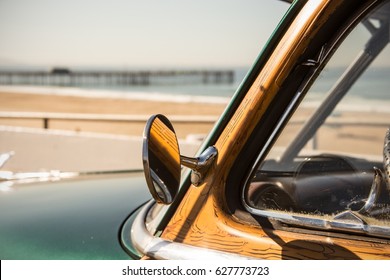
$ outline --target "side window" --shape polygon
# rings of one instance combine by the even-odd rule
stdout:
[[[257,215],[273,217],[288,223],[298,223],[302,225],[350,230],[358,228],[373,235],[390,236],[390,196],[388,147],[384,149],[389,139],[387,132],[390,126],[390,54],[389,37],[390,5],[386,4],[372,13],[356,26],[339,47],[313,84],[300,105],[281,134],[249,185],[244,190],[244,203],[249,211]]]

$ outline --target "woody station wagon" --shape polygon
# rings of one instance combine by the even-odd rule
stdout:
[[[247,259],[390,259],[390,66],[390,1],[361,0],[295,0],[204,142],[194,158],[181,154],[174,128],[168,118],[156,112],[146,124],[143,142],[144,173],[104,174],[63,180],[53,183],[37,183],[0,202],[0,258],[61,258],[204,259],[208,258]],[[32,204],[42,192],[50,193],[52,200],[34,209]],[[28,208],[27,213],[18,207],[22,204]],[[128,218],[120,219],[125,212]],[[77,191],[75,198],[70,191]]]

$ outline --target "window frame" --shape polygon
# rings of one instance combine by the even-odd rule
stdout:
[[[351,30],[358,25],[367,14],[379,6],[377,5],[360,10],[350,21],[346,20],[344,25],[335,35],[331,40],[323,44],[316,58],[312,60],[314,68],[306,72],[300,74],[305,77],[299,86],[294,97],[291,100],[284,108],[284,112],[273,129],[268,141],[262,148],[254,162],[255,163],[246,174],[240,196],[241,202],[244,209],[252,216],[269,219],[296,227],[302,227],[310,229],[338,231],[361,234],[362,233],[372,236],[390,238],[390,227],[374,225],[369,225],[364,223],[358,224],[341,219],[329,220],[322,217],[317,218],[310,216],[299,215],[299,213],[285,213],[269,210],[256,209],[248,205],[246,201],[246,191],[258,168],[261,164],[279,135],[312,85],[331,58],[333,54],[343,42],[345,38],[349,35]],[[231,209],[233,213],[237,211],[237,206],[233,205]],[[352,220],[358,221],[360,217],[348,217]],[[266,128],[254,130],[263,132]],[[257,137],[253,135],[252,142],[254,142]],[[248,149],[246,153],[253,151],[253,149]],[[299,72],[298,68],[295,72]]]

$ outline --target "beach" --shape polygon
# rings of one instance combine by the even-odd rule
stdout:
[[[11,112],[50,113],[64,114],[68,116],[77,115],[93,115],[94,120],[50,119],[50,129],[77,132],[90,132],[117,135],[132,136],[142,136],[146,121],[152,114],[163,114],[171,119],[179,139],[186,139],[190,134],[200,138],[208,133],[227,105],[228,98],[223,99],[204,97],[199,99],[193,96],[167,96],[144,93],[129,95],[121,95],[114,92],[106,94],[98,90],[78,90],[70,88],[60,88],[8,87],[2,86],[0,90],[0,112],[6,114]],[[371,103],[370,110],[365,111],[350,104],[348,108],[344,108],[342,114],[332,116],[330,120],[340,124],[327,126],[320,133],[326,133],[326,137],[316,143],[319,149],[324,148],[328,149],[331,144],[337,142],[339,148],[361,153],[372,152],[379,154],[383,143],[384,132],[387,126],[371,125],[377,123],[382,123],[390,117],[386,104]],[[43,128],[43,119],[7,118],[3,116],[0,120],[0,125],[19,127]],[[310,106],[299,111],[293,119],[307,119],[310,111],[314,110],[319,105],[309,104]],[[280,142],[283,146],[289,143],[299,129],[298,126],[290,128]],[[141,118],[136,121],[120,121],[110,120],[98,121],[99,116],[113,118]],[[177,117],[181,119],[192,118],[189,122],[175,121]],[[351,126],[340,125],[344,121],[356,123]],[[210,119],[205,122],[197,122],[193,119],[206,118]],[[367,135],[368,130],[372,130]]]
[[[64,88],[12,87],[2,86],[0,90],[0,154],[14,151],[14,156],[6,164],[4,168],[11,171],[63,170],[70,171],[91,171],[133,169],[142,169],[142,136],[147,119],[154,114],[163,114],[172,120],[181,148],[181,152],[190,156],[194,154],[202,139],[210,130],[224,109],[227,103],[218,99],[208,103],[192,97],[169,97],[148,95],[147,93],[129,96],[124,96],[115,92],[103,93],[99,91]],[[206,122],[182,121],[178,120],[205,118],[210,119]],[[46,120],[41,116],[54,116],[58,117]],[[81,117],[89,120],[73,119]],[[58,115],[65,116],[63,120]],[[44,129],[46,124],[49,129]],[[13,118],[9,117],[12,113]]]
[[[15,157],[6,165],[9,170],[37,170],[39,166],[45,170],[81,170],[142,169],[141,145],[143,132],[147,119],[154,114],[163,114],[171,119],[180,143],[181,153],[191,156],[195,153],[202,140],[209,132],[227,105],[226,99],[197,99],[192,96],[186,97],[142,95],[125,96],[116,94],[106,95],[90,90],[81,92],[73,89],[12,87],[0,87],[0,126],[2,126],[2,137],[0,137],[0,152],[17,151]],[[376,160],[380,161],[382,157],[383,141],[390,115],[385,104],[379,104],[364,112],[350,105],[342,114],[336,114],[327,119],[328,125],[323,127],[305,147],[305,150],[313,150],[317,153],[328,151],[366,155],[374,155]],[[301,128],[304,122],[318,105],[310,104],[297,113],[290,122],[297,124],[289,127],[278,141],[277,146],[288,146]],[[65,119],[53,118],[45,123],[43,115],[65,115]],[[32,118],[9,118],[10,114],[18,115],[27,114],[40,116]],[[71,119],[80,116],[93,116],[90,120]],[[209,120],[205,122],[193,121],[201,118]],[[46,124],[49,129],[43,129]]]
[[[214,116],[216,120],[228,103],[223,102],[218,102],[211,103],[171,99],[165,100],[156,100],[137,98],[110,97],[98,95],[89,97],[85,96],[72,94],[72,91],[67,95],[63,88],[59,95],[57,89],[53,89],[53,95],[46,88],[41,95],[37,89],[28,92],[28,88],[21,89],[18,93],[17,88],[0,88],[0,112],[31,112],[54,113],[79,114],[95,114],[120,116],[125,115],[141,115],[147,117],[157,113],[166,115],[167,117],[182,116]],[[50,129],[56,129],[83,132],[93,132],[137,136],[141,136],[146,122],[135,122],[137,123],[126,122],[104,121],[106,122],[92,121],[50,120]],[[184,138],[189,134],[205,134],[212,128],[212,123],[176,123],[173,122],[178,137]],[[1,118],[0,125],[30,127],[42,128],[42,120],[14,119]]]
[[[7,112],[54,113],[64,114],[68,116],[77,115],[92,115],[99,120],[99,115],[115,119],[141,117],[138,121],[112,121],[57,119],[50,120],[50,130],[63,130],[77,132],[91,132],[130,136],[141,136],[147,120],[152,114],[163,114],[172,120],[178,138],[184,139],[190,135],[206,135],[224,110],[228,103],[228,98],[221,99],[188,97],[156,95],[145,93],[130,95],[121,95],[114,92],[103,94],[98,90],[77,90],[70,88],[9,87],[3,86],[0,90],[0,112],[7,114]],[[382,122],[390,117],[386,104],[371,105],[372,110],[366,111],[352,107],[344,111],[343,115],[332,117],[337,121],[353,121],[362,123],[370,121],[367,125],[355,125],[351,127],[333,126],[326,128],[330,132],[321,146],[327,147],[329,143],[338,142],[341,147],[344,141],[348,140],[347,148],[351,148],[350,141],[352,137],[359,151],[363,152],[374,147],[383,143],[384,127],[373,127],[370,123]],[[19,119],[2,117],[0,121],[0,125],[23,127],[43,128],[43,120],[23,118]],[[294,118],[301,119],[308,119],[308,113],[318,106],[312,104],[306,109],[301,110]],[[298,130],[297,126],[291,133],[287,132],[283,145],[287,144]],[[189,122],[175,121],[177,117],[181,119],[192,118]],[[205,122],[197,122],[193,119],[206,118],[210,120]],[[370,139],[364,133],[368,130],[374,130],[368,134],[373,135]]]

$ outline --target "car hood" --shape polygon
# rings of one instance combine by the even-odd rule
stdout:
[[[132,173],[80,176],[70,179],[63,179],[56,182],[51,182],[27,184],[16,184],[5,191],[0,191],[0,259],[128,259],[129,257],[121,247],[119,239],[119,233],[121,225],[134,210],[151,198],[145,183],[143,173],[139,172]]]

